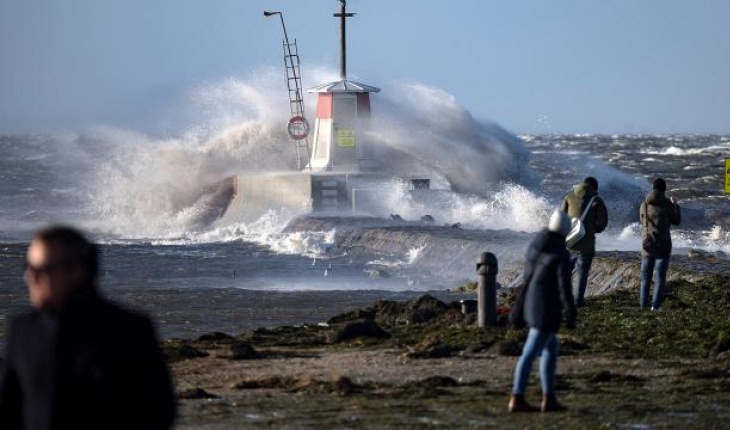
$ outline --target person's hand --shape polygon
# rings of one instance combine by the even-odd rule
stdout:
[[[671,203],[676,205],[678,203],[677,199],[673,196],[672,197],[671,195],[670,200]]]

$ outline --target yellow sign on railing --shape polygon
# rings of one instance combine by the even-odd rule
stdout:
[[[725,193],[729,195],[730,195],[730,158],[726,158],[725,161]]]

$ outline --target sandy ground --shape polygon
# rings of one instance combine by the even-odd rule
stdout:
[[[412,359],[405,356],[404,351],[388,349],[335,351],[318,349],[269,351],[282,356],[276,358],[236,361],[208,357],[175,363],[173,369],[180,393],[199,387],[218,398],[181,400],[179,429],[279,428],[283,429],[404,428],[635,428],[730,428],[730,395],[707,391],[681,375],[695,365],[693,361],[624,360],[604,357],[561,357],[559,364],[558,393],[571,411],[559,414],[507,414],[506,407],[516,358],[483,353],[439,359]],[[533,375],[528,398],[537,403],[540,395],[537,377]]]

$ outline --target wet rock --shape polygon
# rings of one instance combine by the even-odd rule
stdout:
[[[236,342],[226,346],[216,352],[216,357],[232,360],[259,359],[261,356],[251,345],[241,342]]]
[[[560,355],[568,356],[572,355],[576,355],[583,351],[590,349],[590,345],[589,345],[580,339],[576,337],[570,336],[560,336]]]
[[[409,358],[425,359],[428,358],[441,358],[450,357],[458,354],[461,350],[461,348],[442,343],[437,337],[433,336],[425,339],[417,345],[411,348],[409,352],[405,355]]]
[[[368,308],[364,309],[361,309],[341,314],[329,319],[327,322],[328,325],[333,325],[348,322],[362,320],[374,320],[376,312],[373,308]]]
[[[610,383],[614,382],[631,383],[635,383],[644,382],[644,379],[633,375],[629,375],[613,373],[609,371],[602,371],[597,373],[590,377],[589,382],[594,383]]]
[[[256,346],[316,346],[325,344],[327,331],[326,327],[308,326],[284,326],[268,328],[261,328],[250,331],[238,337],[236,340]]]
[[[489,348],[494,344],[486,342],[482,342],[480,343],[476,343],[468,345],[464,351],[465,353],[470,354],[476,354],[489,350]]]
[[[497,343],[496,346],[496,350],[497,354],[504,356],[510,356],[517,357],[521,355],[522,351],[522,345],[520,341],[507,339]]]
[[[195,348],[202,351],[207,351],[216,350],[222,348],[227,348],[231,344],[238,342],[234,337],[222,332],[214,332],[210,333],[204,334],[189,343],[190,345]]]
[[[230,342],[234,340],[234,337],[222,332],[213,332],[211,333],[203,334],[197,338],[197,341],[202,342]]]
[[[459,383],[453,378],[446,376],[433,376],[424,379],[408,382],[399,386],[398,389],[400,395],[409,396],[413,396],[425,398],[431,398],[454,394],[451,392],[442,388],[446,388],[459,386]]]
[[[199,387],[195,387],[193,388],[187,389],[180,391],[177,395],[178,399],[184,400],[201,399],[216,399],[220,397],[210,393],[203,389]]]
[[[375,321],[385,326],[407,325],[431,322],[435,319],[445,320],[462,321],[463,317],[460,310],[460,304],[457,303],[449,305],[429,295],[425,295],[413,300],[404,302],[386,301],[380,301],[376,303],[374,307],[375,315]]]
[[[209,356],[209,354],[194,347],[188,343],[173,340],[171,341],[167,341],[162,344],[162,352],[168,362],[175,362],[189,359],[200,358]]]
[[[390,333],[384,330],[377,324],[373,321],[368,319],[363,319],[363,320],[347,322],[334,326],[327,336],[328,343],[337,343],[358,338],[365,338],[386,339],[391,337]]]
[[[331,393],[335,394],[346,395],[362,391],[362,387],[354,383],[350,378],[343,376],[336,376],[328,381],[322,381],[308,376],[298,379],[290,391],[297,392]]]
[[[349,394],[360,390],[362,388],[353,382],[350,378],[342,376],[336,376],[331,382],[332,386],[335,388],[338,393],[345,394]]]
[[[279,376],[275,376],[266,378],[241,381],[233,384],[231,388],[240,390],[253,389],[279,389],[290,388],[296,383],[296,379]]]
[[[409,382],[403,385],[404,388],[421,388],[432,389],[444,387],[455,387],[460,385],[454,378],[447,376],[433,376],[427,378],[415,381]]]

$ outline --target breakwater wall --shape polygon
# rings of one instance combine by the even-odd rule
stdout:
[[[475,279],[475,263],[477,255],[482,252],[491,252],[498,256],[499,262],[498,282],[507,289],[520,285],[522,278],[522,267],[525,250],[534,234],[502,230],[491,231],[462,229],[455,226],[448,226],[364,217],[327,217],[305,216],[294,220],[286,227],[286,231],[336,231],[331,252],[355,255],[388,256],[412,256],[411,265],[432,275],[467,281]],[[640,252],[608,251],[597,253],[591,272],[587,294],[596,295],[620,288],[638,288],[640,277]],[[710,253],[691,251],[681,255],[673,255],[669,275],[669,280],[682,278],[693,282],[709,275],[715,275],[730,278],[730,261]]]

